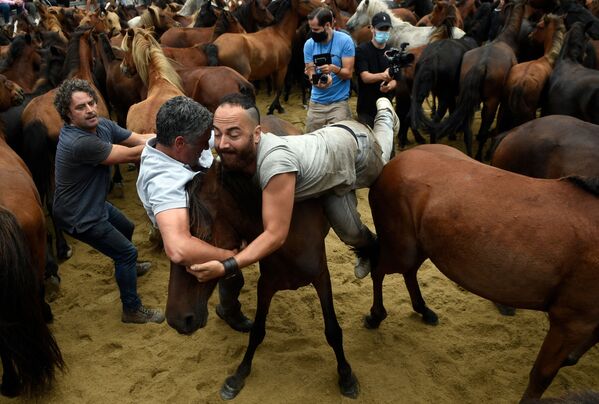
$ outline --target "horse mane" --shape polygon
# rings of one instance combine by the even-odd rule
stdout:
[[[390,16],[392,25],[393,26],[392,30],[396,27],[403,25],[408,24],[393,14],[388,5],[382,0],[362,0],[358,6],[358,8],[362,7],[363,8],[367,1],[368,4],[366,12],[369,17],[369,20],[376,14],[380,12],[385,12]]]
[[[36,96],[43,94],[58,86],[63,81],[65,77],[62,66],[64,66],[65,56],[64,50],[60,47],[52,45],[51,47],[42,50],[42,62],[38,79],[33,87],[32,94]],[[56,68],[57,65],[60,68]]]
[[[147,27],[151,27],[155,26],[155,25],[151,12],[155,12],[157,15],[160,10],[157,6],[153,5],[151,5],[142,13],[140,17],[139,26],[149,28]]]
[[[553,38],[552,45],[550,49],[545,55],[550,65],[553,66],[561,50],[564,39],[565,33],[565,26],[562,17],[554,14],[549,14],[544,17],[545,24],[555,24],[555,30],[553,34]]]
[[[224,9],[217,18],[215,25],[214,24],[213,39],[220,35],[227,32],[230,26],[229,17],[235,18],[233,13],[232,13]]]
[[[520,0],[516,0],[507,4],[503,7],[509,7],[509,14],[503,28],[495,40],[505,42],[515,50],[517,46],[517,38],[521,25],[524,12],[524,3]]]
[[[163,78],[182,92],[181,79],[167,58],[164,54],[160,45],[150,32],[140,29],[135,29],[135,34],[133,38],[131,53],[137,70],[144,84],[148,85],[148,66],[152,61],[155,67]],[[123,41],[123,50],[127,51],[126,46],[126,41]]]
[[[439,26],[433,28],[432,32],[429,36],[429,43],[437,41],[441,39],[449,39],[453,38],[453,29],[456,25],[457,21],[456,8],[457,7],[449,5],[447,10],[447,14],[441,22]]]
[[[65,58],[65,62],[63,68],[63,75],[67,75],[72,72],[78,70],[80,66],[79,41],[82,35],[86,34],[92,27],[86,26],[82,26],[73,33],[72,33],[68,44]]]
[[[473,20],[474,20],[466,36],[472,37],[476,41],[479,46],[486,40],[488,39],[491,22],[491,16],[494,8],[495,8],[493,4],[487,2],[483,2],[478,8],[474,16]]]
[[[203,185],[206,174],[202,173],[199,173],[192,178],[185,186],[189,204],[190,233],[203,241],[210,242],[212,241],[212,234],[211,230],[213,221],[212,216],[206,206],[202,202],[198,196]]]
[[[572,176],[568,176],[561,179],[569,182],[586,191],[596,196],[599,196],[599,177]]]
[[[27,46],[31,44],[31,37],[28,33],[24,35],[20,35],[13,39],[12,43],[11,43],[7,54],[5,58],[0,61],[0,73],[11,67],[16,60],[20,57]]]
[[[583,24],[579,22],[575,22],[565,36],[560,53],[559,52],[558,60],[562,60],[567,59],[578,63],[582,63],[584,55],[584,49],[587,42],[587,38],[585,34]]]
[[[256,0],[249,0],[244,2],[242,6],[233,11],[232,14],[240,23],[244,28],[248,32],[253,28],[249,26],[249,24],[252,7],[255,3]]]
[[[114,54],[114,52],[108,38],[105,33],[101,33],[98,35],[98,39],[100,43],[102,50],[107,58],[110,62],[114,61],[116,58]]]
[[[268,9],[274,17],[273,25],[277,24],[282,21],[285,16],[286,12],[292,7],[292,0],[276,0],[278,1],[273,1],[268,5]]]
[[[208,27],[213,25],[216,23],[217,17],[215,13],[211,1],[205,1],[201,6],[197,12],[195,16],[194,27],[198,28],[199,27]]]

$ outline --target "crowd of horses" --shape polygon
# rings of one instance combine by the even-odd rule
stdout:
[[[358,43],[370,40],[369,21],[376,12],[387,11],[392,15],[391,47],[407,42],[416,62],[404,69],[396,95],[396,110],[402,122],[398,142],[405,147],[410,127],[416,141],[433,143],[463,131],[467,155],[472,155],[472,119],[482,102],[477,159],[491,158],[491,166],[480,163],[445,145],[426,145],[402,152],[388,164],[370,192],[369,200],[378,238],[376,246],[357,253],[371,257],[374,303],[363,324],[374,329],[386,318],[381,285],[386,274],[402,273],[414,308],[427,324],[437,324],[437,315],[426,305],[417,281],[417,271],[427,257],[457,284],[502,306],[548,311],[550,328],[533,367],[523,399],[540,397],[562,366],[571,365],[599,341],[599,253],[597,249],[599,212],[599,93],[597,0],[584,5],[572,0],[517,0],[491,3],[472,0],[412,0],[399,7],[381,0],[261,0],[218,2],[188,0],[184,5],[159,1],[149,6],[109,5],[95,12],[37,4],[41,22],[35,27],[25,17],[0,34],[0,115],[3,126],[0,136],[0,352],[3,367],[1,393],[7,396],[42,393],[65,364],[47,324],[53,316],[44,298],[44,278],[57,277],[57,259],[67,259],[72,252],[61,232],[55,228],[56,250],[47,228],[52,220],[53,156],[62,122],[53,105],[56,88],[65,78],[87,79],[99,93],[98,114],[139,133],[154,132],[156,111],[169,97],[186,94],[213,111],[224,94],[239,92],[255,96],[255,84],[262,79],[275,94],[267,112],[284,112],[279,96],[298,83],[305,99],[302,46],[309,35],[305,16],[325,3],[334,13],[337,27],[349,31]],[[330,228],[317,199],[296,204],[287,242],[280,250],[261,261],[257,311],[246,354],[234,375],[226,380],[220,392],[224,400],[237,396],[249,374],[255,350],[265,337],[265,321],[275,292],[312,284],[318,293],[324,317],[326,338],[336,354],[341,394],[357,398],[360,386],[344,354],[341,329],[336,317],[324,241]],[[224,172],[218,163],[189,185],[191,226],[196,235],[225,248],[235,248],[261,233],[261,194],[249,180]],[[207,303],[217,281],[200,284],[182,268],[172,263],[166,312],[168,324],[187,335],[206,325]],[[284,135],[297,134],[301,131],[278,117],[265,116],[262,129]],[[114,187],[123,178],[115,166]],[[482,152],[489,137],[494,141],[487,153]],[[51,216],[47,224],[44,204]]]

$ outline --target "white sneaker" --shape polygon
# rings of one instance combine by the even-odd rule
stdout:
[[[358,257],[356,261],[355,267],[354,270],[356,278],[361,279],[365,278],[371,271],[371,266],[369,258],[363,257]]]
[[[394,139],[398,135],[400,127],[400,121],[390,100],[386,97],[382,97],[377,99],[376,103],[377,111],[384,110],[382,109],[387,109],[391,112],[393,119],[393,129]]]

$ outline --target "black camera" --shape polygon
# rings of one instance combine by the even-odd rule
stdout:
[[[406,67],[410,65],[414,60],[414,55],[406,51],[406,47],[410,44],[408,43],[403,43],[400,45],[400,49],[395,48],[391,48],[384,53],[389,63],[389,75],[396,80],[401,80],[401,69]]]
[[[318,71],[318,67],[328,64],[332,63],[331,53],[325,53],[323,54],[317,54],[313,56],[313,61],[316,68],[315,72],[312,77],[312,85],[318,85],[319,83],[324,84],[328,81],[328,74],[324,74]]]

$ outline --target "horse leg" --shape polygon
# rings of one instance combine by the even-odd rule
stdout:
[[[269,115],[273,114],[275,107],[280,114],[286,112],[280,103],[280,97],[283,87],[284,83],[284,79],[286,74],[287,68],[277,71],[275,85],[275,89],[276,93],[275,97],[273,101],[269,107],[268,112]]]
[[[471,126],[471,121],[470,119],[463,125],[464,141],[465,145],[468,156],[472,157],[472,142],[473,136]]]
[[[114,167],[114,171],[112,181],[112,186],[111,193],[112,191],[114,197],[120,198],[124,198],[124,193],[123,178],[121,173],[120,166],[119,164],[116,164],[112,167]]]
[[[46,205],[50,218],[53,224],[54,234],[56,238],[56,252],[57,250],[56,258],[64,260],[69,259],[72,255],[72,248],[67,242],[65,238],[64,234],[61,229],[57,226],[52,213],[53,211],[53,192],[47,196]]]
[[[491,125],[492,125],[498,106],[498,100],[493,99],[486,102],[484,102],[482,111],[481,112],[481,124],[479,132],[477,136],[477,140],[479,144],[477,153],[475,158],[479,161],[482,161],[483,149],[487,139],[488,139]]]
[[[234,375],[228,377],[221,388],[220,395],[223,400],[229,400],[235,398],[244,386],[244,382],[251,371],[251,365],[256,349],[262,342],[265,336],[265,327],[266,319],[271,301],[276,291],[272,285],[266,283],[264,275],[259,277],[257,291],[258,296],[257,303],[257,309],[254,321],[249,338],[249,343],[244,356]]]
[[[16,370],[11,359],[7,348],[0,344],[0,358],[2,362],[3,369],[2,382],[0,388],[0,394],[7,397],[15,397],[19,394],[20,390]]]
[[[425,324],[432,325],[438,325],[438,317],[435,312],[428,308],[422,296],[417,279],[417,272],[419,267],[415,268],[403,274],[405,283],[408,290],[414,311],[422,315],[422,320]]]
[[[388,316],[383,302],[383,292],[382,288],[385,275],[385,271],[379,269],[377,265],[373,266],[371,272],[371,276],[373,284],[373,303],[370,310],[370,314],[364,317],[364,326],[369,329],[375,329],[379,327],[381,322]]]
[[[347,397],[353,398],[357,398],[359,391],[359,385],[357,379],[353,373],[350,365],[346,359],[343,348],[343,339],[342,330],[338,322],[334,308],[330,275],[328,269],[324,269],[313,283],[316,289],[320,302],[323,314],[325,329],[325,334],[328,344],[333,348],[337,361],[337,370],[339,375],[339,379],[338,383],[342,394]],[[327,265],[323,261],[322,266]]]
[[[597,324],[591,324],[579,318],[575,318],[574,313],[570,312],[560,318],[550,313],[550,327],[529,376],[529,382],[521,400],[522,403],[530,399],[537,399],[541,397],[544,392],[548,387],[559,370],[567,360],[569,355],[583,347],[595,331]]]

